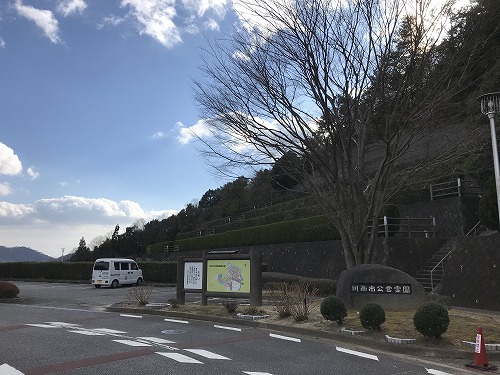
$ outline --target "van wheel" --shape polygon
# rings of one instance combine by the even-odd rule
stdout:
[[[143,279],[142,278],[138,278],[136,284],[137,286],[141,286],[143,282]]]
[[[102,286],[100,285],[94,285],[95,288],[99,288]]]
[[[116,280],[113,280],[111,284],[111,288],[116,288],[118,285],[118,280],[114,279]]]

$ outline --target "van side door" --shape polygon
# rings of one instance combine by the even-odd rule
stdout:
[[[130,280],[130,263],[126,262],[120,262],[120,283],[123,284],[127,284],[132,282],[134,282]]]

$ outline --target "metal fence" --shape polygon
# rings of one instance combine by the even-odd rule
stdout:
[[[387,217],[385,215],[379,224],[377,233],[379,237],[421,237],[428,238],[435,237],[436,233],[436,221],[434,217],[418,218],[409,217],[403,218]],[[368,233],[370,236],[372,229],[373,221],[369,221],[368,226]]]

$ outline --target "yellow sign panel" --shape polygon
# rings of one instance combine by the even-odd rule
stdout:
[[[230,259],[226,260],[207,260],[207,292],[221,292],[244,293],[250,293],[250,260],[237,260]]]

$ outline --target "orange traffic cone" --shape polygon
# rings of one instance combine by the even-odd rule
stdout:
[[[466,364],[466,366],[485,371],[493,371],[497,370],[497,366],[492,365],[488,363],[488,359],[487,359],[485,343],[483,334],[481,326],[477,330],[474,361],[475,362]]]

